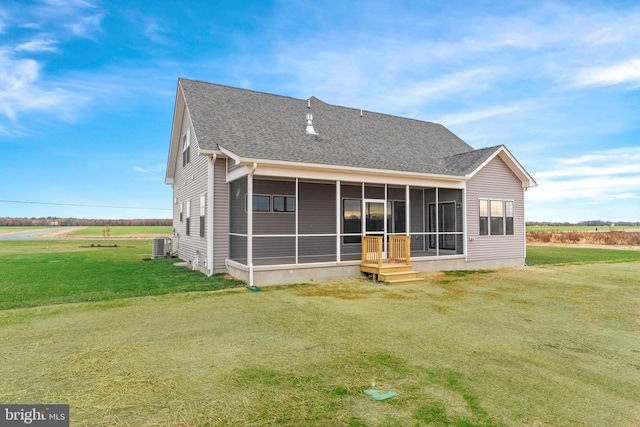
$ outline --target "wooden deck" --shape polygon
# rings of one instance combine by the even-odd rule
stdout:
[[[389,256],[387,261],[382,259],[382,250],[383,244],[382,237],[378,236],[364,236],[362,244],[362,263],[360,269],[363,273],[372,274],[375,280],[390,283],[405,283],[421,280],[417,278],[418,273],[412,270],[410,262],[410,236],[389,236]]]

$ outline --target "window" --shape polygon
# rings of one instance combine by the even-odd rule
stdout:
[[[490,200],[490,235],[500,235],[504,234],[504,216],[503,201]]]
[[[253,212],[271,212],[270,205],[270,195],[253,195],[252,202],[253,200]]]
[[[273,196],[273,212],[295,212],[296,206],[295,197],[287,196]]]
[[[183,137],[183,150],[182,154],[183,160],[183,167],[187,165],[190,161],[190,130],[187,130],[187,131]]]
[[[479,200],[479,235],[489,235],[489,200]]]
[[[514,201],[505,201],[505,235],[514,235]]]
[[[492,200],[479,200],[479,235],[514,235],[514,201]]]
[[[200,237],[205,237],[205,214],[206,210],[205,207],[206,199],[204,195],[203,194],[200,198],[200,214],[199,223],[200,229],[199,234],[200,232]]]
[[[181,202],[180,205],[180,211],[179,218],[180,222],[183,222],[183,208],[184,202]]]
[[[345,236],[343,238],[343,244],[357,243],[361,243],[362,221],[361,199],[343,199],[343,234],[357,233],[359,235]]]
[[[186,235],[190,235],[190,200],[187,200],[186,203]]]

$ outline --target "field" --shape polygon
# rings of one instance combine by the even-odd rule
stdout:
[[[3,292],[11,292],[11,281],[22,280],[13,303],[32,307],[0,311],[0,400],[4,403],[46,402],[71,404],[71,425],[270,426],[274,425],[389,426],[637,426],[640,422],[640,316],[640,262],[630,260],[640,251],[571,249],[540,247],[530,250],[531,267],[427,274],[416,284],[385,286],[363,279],[355,279],[267,288],[255,293],[242,288],[210,291],[194,272],[181,271],[170,262],[142,260],[151,250],[134,240],[118,248],[78,248],[78,242],[0,245]],[[379,403],[362,393],[369,388],[395,391],[399,396]],[[68,303],[47,305],[58,302],[55,289],[60,289]],[[56,274],[56,268],[69,268],[66,274]],[[127,264],[121,271],[108,265]],[[155,295],[121,298],[147,292]],[[40,289],[29,293],[29,283]],[[46,300],[37,294],[50,293]]]
[[[140,235],[148,235],[152,236],[157,235],[171,235],[172,231],[172,226],[111,226],[109,229],[109,235],[112,237],[131,236]],[[87,227],[83,227],[68,234],[69,237],[99,237],[104,236],[103,234],[104,226],[91,226]]]
[[[553,231],[557,232],[578,231],[589,232],[602,231],[615,231],[636,230],[640,230],[640,226],[594,226],[576,225],[554,226],[537,226],[530,225],[526,226],[526,232],[545,231]]]

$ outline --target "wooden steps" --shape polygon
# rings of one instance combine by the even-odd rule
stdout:
[[[405,283],[420,281],[418,277],[418,272],[412,270],[412,266],[405,263],[399,263],[387,262],[380,265],[376,264],[361,264],[361,272],[372,274],[375,280],[392,284]]]

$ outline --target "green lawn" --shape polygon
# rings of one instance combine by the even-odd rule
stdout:
[[[626,250],[612,249],[590,248],[581,248],[550,246],[530,246],[527,246],[527,253],[526,262],[533,265],[548,264],[587,263],[598,263],[627,262],[640,261],[640,250]]]
[[[386,286],[361,277],[281,287],[264,287],[260,293],[240,289],[223,292],[194,292],[0,311],[0,398],[3,403],[46,402],[70,404],[70,425],[167,426],[342,426],[575,427],[632,427],[640,422],[640,358],[638,311],[640,262],[623,262],[622,251],[586,252],[578,248],[573,256],[540,247],[550,264],[520,268],[424,274],[420,282]],[[103,297],[96,291],[132,287],[143,293],[170,290],[171,284],[197,283],[199,276],[176,269],[171,262],[139,261],[151,247],[83,249],[72,245],[0,247],[0,259],[11,256],[11,262],[0,264],[0,272],[21,270],[20,289],[55,287],[92,297]],[[363,393],[370,388],[395,391],[398,396],[378,403]]]
[[[0,309],[4,309],[84,301],[107,300],[128,297],[192,291],[213,290],[242,285],[239,281],[225,280],[221,274],[210,277],[173,265],[179,259],[144,261],[152,252],[152,240],[112,241],[119,247],[89,247],[93,245],[105,244],[104,240],[98,241],[0,242]]]

